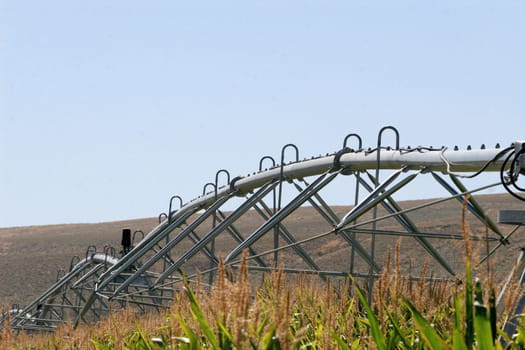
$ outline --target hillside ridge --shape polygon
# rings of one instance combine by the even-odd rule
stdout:
[[[80,223],[4,228],[0,228],[0,260],[2,267],[0,271],[0,304],[9,304],[16,303],[23,305],[31,301],[49,287],[56,279],[58,270],[68,270],[73,256],[84,257],[89,246],[95,246],[101,252],[105,246],[113,246],[119,252],[122,228],[129,228],[133,231],[141,231],[146,234],[158,224],[158,218],[144,218],[95,223]],[[460,229],[449,224],[452,219],[457,220],[461,215],[461,205],[456,201],[444,203],[431,211],[413,214],[423,229],[436,228],[440,230]],[[314,209],[310,207],[301,207],[287,220],[287,227],[293,231],[305,230],[310,234],[317,232],[324,232],[325,229],[317,228],[319,217],[314,214]],[[525,209],[525,204],[505,194],[489,194],[476,197],[495,221],[499,209]],[[502,268],[513,262],[520,248],[525,245],[525,241],[519,233],[521,229],[511,239],[512,244],[504,248]],[[321,249],[322,255],[319,259],[338,259],[336,246],[328,242]],[[241,232],[245,224],[256,224],[257,213],[246,213],[238,222]],[[338,206],[333,208],[340,216],[349,211],[350,207]],[[403,207],[417,205],[418,200],[399,202]],[[411,243],[409,239],[403,239],[403,244]]]

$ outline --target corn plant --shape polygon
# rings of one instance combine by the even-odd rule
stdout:
[[[246,267],[241,267],[236,279],[227,278],[221,262],[217,280],[210,292],[204,293],[198,283],[192,284],[185,279],[183,289],[176,293],[172,307],[163,314],[137,315],[131,310],[111,314],[109,318],[91,326],[83,326],[77,329],[65,326],[48,335],[14,333],[6,326],[0,335],[1,349],[85,349],[102,350],[125,349],[133,350],[144,349],[264,349],[272,350],[285,349],[381,349],[448,349],[453,350],[518,349],[525,349],[525,332],[519,327],[516,338],[506,334],[497,327],[493,284],[484,285],[480,280],[473,281],[470,264],[467,259],[464,284],[462,290],[443,281],[443,285],[419,282],[415,285],[399,276],[397,266],[392,274],[387,268],[378,281],[379,291],[375,290],[373,306],[369,305],[365,293],[350,276],[346,284],[337,288],[314,277],[301,276],[294,282],[285,279],[282,270],[268,274],[260,286],[253,287],[248,280]]]

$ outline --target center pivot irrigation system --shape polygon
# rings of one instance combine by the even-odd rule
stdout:
[[[122,250],[117,254],[114,248],[106,247],[102,253],[91,246],[83,257],[73,257],[69,270],[60,275],[51,287],[25,307],[15,306],[3,315],[13,329],[28,330],[53,330],[63,322],[79,323],[96,321],[112,310],[131,305],[144,311],[159,310],[169,307],[177,290],[181,288],[184,276],[191,281],[198,276],[202,284],[214,282],[221,257],[228,269],[235,270],[240,264],[243,254],[252,278],[257,279],[265,273],[279,268],[288,273],[316,274],[323,279],[342,280],[351,274],[372,290],[374,281],[385,267],[387,251],[401,236],[410,250],[407,274],[421,278],[453,278],[461,269],[461,258],[450,249],[451,241],[462,241],[461,215],[463,211],[482,226],[482,235],[472,235],[472,239],[490,247],[489,253],[481,259],[481,263],[501,247],[509,244],[511,236],[523,222],[509,219],[505,222],[491,218],[476,198],[477,193],[502,186],[508,191],[510,201],[525,200],[524,189],[518,183],[519,176],[525,174],[525,142],[516,141],[505,147],[471,149],[420,147],[400,148],[399,133],[394,127],[386,126],[380,130],[375,147],[364,149],[360,135],[348,134],[344,140],[340,151],[300,161],[298,148],[290,143],[282,148],[279,163],[269,156],[260,159],[258,171],[246,176],[231,178],[226,169],[216,172],[215,182],[206,184],[202,195],[186,203],[178,196],[171,197],[168,211],[159,216],[159,223],[150,233],[123,229]],[[405,208],[394,198],[422,178],[425,183],[424,188],[435,187],[444,194],[437,199],[402,202]],[[458,217],[450,217],[450,222],[428,225],[433,211],[451,209]],[[424,260],[429,262],[428,277],[420,275]],[[383,140],[385,131],[394,141],[393,145],[385,146]],[[334,193],[348,201],[335,205],[332,200]],[[499,223],[514,223],[512,230],[505,232]],[[499,213],[504,217],[521,216],[519,211]],[[181,208],[173,209],[178,201]],[[418,197],[427,197],[422,191]]]

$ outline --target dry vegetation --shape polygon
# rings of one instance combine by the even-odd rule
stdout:
[[[451,281],[431,282],[411,282],[399,274],[399,244],[393,255],[392,262],[377,281],[371,309],[350,278],[343,286],[336,287],[313,276],[299,276],[292,280],[286,278],[282,270],[268,274],[262,284],[254,286],[249,281],[246,259],[235,277],[221,264],[216,282],[210,292],[202,292],[201,284],[186,284],[186,289],[178,292],[170,309],[162,313],[136,314],[132,308],[122,310],[91,326],[85,325],[76,330],[65,324],[52,334],[13,333],[7,327],[0,335],[2,349],[238,349],[470,349],[493,349],[493,343],[505,342],[513,349],[522,349],[522,344],[505,336],[499,340],[492,336],[490,314],[497,314],[491,302],[485,306],[480,296],[489,297],[493,287],[485,281],[485,293],[476,285],[476,303],[465,296],[474,289],[469,282],[460,287]],[[468,318],[469,310],[474,317]],[[470,257],[469,248],[465,256]],[[482,327],[487,333],[481,332]]]
[[[84,326],[75,330],[66,324],[54,334],[13,334],[5,330],[1,338],[3,348],[8,349],[17,346],[22,349],[49,349],[54,348],[67,349],[148,349],[148,345],[141,346],[142,341],[150,344],[154,348],[185,348],[186,343],[199,339],[197,348],[206,348],[216,342],[223,346],[225,342],[206,334],[205,326],[209,326],[213,334],[222,334],[233,347],[217,347],[223,349],[232,348],[241,349],[258,348],[283,349],[296,349],[305,344],[307,348],[328,349],[336,345],[333,333],[351,339],[362,339],[360,344],[365,344],[369,336],[364,316],[351,293],[351,280],[342,288],[336,288],[332,285],[320,282],[315,276],[301,276],[292,281],[286,279],[282,271],[271,273],[261,285],[253,287],[249,281],[246,266],[244,263],[235,279],[228,278],[222,266],[217,281],[210,293],[203,293],[199,284],[190,286],[194,292],[179,292],[170,310],[160,315],[155,313],[137,316],[131,308],[112,314],[110,318],[91,326]],[[450,283],[441,283],[431,294],[423,284],[406,283],[402,277],[392,272],[385,272],[378,283],[382,290],[374,296],[379,307],[379,317],[384,318],[387,305],[381,302],[388,300],[388,308],[400,308],[403,295],[414,295],[416,305],[434,311],[442,306],[451,296]],[[449,327],[452,318],[440,319],[439,327]],[[278,341],[279,347],[266,347]],[[196,311],[191,305],[196,305],[200,310]]]
[[[37,349],[56,348],[98,349],[149,348],[188,348],[185,343],[195,337],[208,346],[214,342],[206,332],[206,326],[210,327],[212,336],[239,349],[252,348],[292,349],[302,346],[319,349],[351,346],[376,348],[377,344],[370,334],[371,320],[353,293],[350,280],[338,286],[322,283],[314,277],[299,276],[294,280],[285,279],[282,272],[269,274],[261,284],[255,284],[247,278],[246,269],[241,268],[236,274],[235,280],[226,278],[223,267],[210,293],[200,293],[200,285],[192,286],[196,298],[193,304],[191,293],[180,291],[170,310],[162,315],[152,313],[136,317],[131,308],[116,314],[92,327],[84,326],[76,331],[65,325],[52,336],[13,335],[6,329],[1,337],[3,348]],[[72,255],[84,255],[88,245],[95,245],[101,249],[105,244],[119,245],[121,228],[126,227],[147,232],[156,225],[156,218],[100,224],[64,225],[0,229],[0,256],[3,268],[0,272],[0,300],[5,304],[16,302],[23,304],[37,296],[54,281],[57,269],[68,269]],[[453,281],[434,283],[412,282],[403,277],[414,253],[412,239],[389,239],[380,241],[379,245],[390,246],[389,253],[384,256],[386,269],[376,284],[374,299],[375,312],[384,336],[400,343],[399,335],[391,335],[392,313],[396,319],[394,323],[403,330],[402,339],[416,341],[415,330],[405,298],[428,316],[442,339],[451,339],[455,324],[454,298],[464,292]],[[485,228],[475,221],[466,222],[463,230],[458,226],[450,227],[451,217],[461,217],[461,207],[443,203],[442,207],[419,213],[417,220],[422,230],[431,228],[435,231],[470,231],[478,235],[485,235]],[[512,245],[503,248],[492,260],[496,280],[501,279],[510,270],[519,250],[525,243],[519,232],[511,239]],[[306,228],[307,234],[324,230],[316,220],[311,208],[301,208],[286,224],[291,229]],[[507,195],[486,195],[480,199],[493,218],[499,209],[524,209],[522,203],[510,200]],[[339,246],[329,239],[319,246],[319,258],[329,262],[339,260]],[[439,248],[449,250],[450,256],[463,264],[465,256],[463,242],[452,245],[446,241]],[[238,229],[251,227],[256,214],[243,217]],[[477,270],[473,265],[474,276],[488,276],[486,269]],[[426,272],[430,265],[419,266],[420,273]],[[346,213],[348,208],[336,208],[337,213]],[[272,339],[278,339],[278,347],[272,345]],[[200,309],[201,315],[196,315],[196,309]],[[403,203],[404,207],[416,203]],[[492,286],[487,280],[484,286]]]

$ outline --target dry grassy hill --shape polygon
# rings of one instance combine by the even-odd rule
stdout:
[[[155,218],[92,224],[75,224],[8,228],[0,228],[0,304],[18,303],[23,306],[39,295],[55,281],[59,269],[68,270],[73,256],[85,256],[88,246],[95,245],[98,251],[103,251],[106,244],[119,248],[122,228],[129,228],[149,232],[159,221]],[[455,201],[435,206],[427,210],[409,214],[422,230],[431,230],[440,232],[461,231],[460,227],[457,223],[461,215],[461,206]],[[298,232],[298,239],[306,235],[326,231],[326,223],[309,207],[303,207],[287,219],[287,227],[293,232]],[[502,276],[510,269],[521,247],[525,246],[524,228],[520,228],[511,239],[512,244],[503,248],[499,251],[494,264],[499,270],[498,274]],[[478,196],[479,201],[488,209],[490,217],[496,218],[498,209],[525,209],[525,204],[505,194]],[[341,259],[341,254],[347,254],[348,250],[342,250],[333,240],[327,239],[319,243],[317,259],[335,262]],[[401,249],[401,262],[408,264],[414,251],[414,240],[404,238]],[[445,256],[461,261],[461,255],[457,254],[457,245],[442,240],[434,244],[441,250],[450,250]],[[236,225],[241,232],[257,225],[257,213],[248,213]],[[478,222],[472,221],[472,232],[483,235],[485,229]],[[392,245],[396,238],[381,238],[378,245]],[[341,215],[349,211],[349,207],[338,207],[334,210]],[[403,208],[417,205],[418,201],[401,202]],[[503,231],[508,232],[513,227],[502,225]],[[364,237],[362,242],[365,246],[368,238]],[[222,246],[219,238],[216,246]]]

